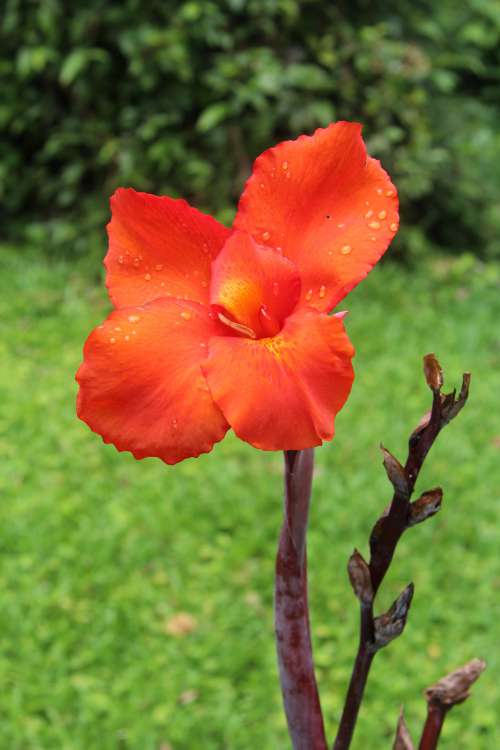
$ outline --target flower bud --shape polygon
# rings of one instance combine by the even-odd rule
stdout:
[[[422,522],[435,514],[440,510],[442,503],[443,492],[441,488],[434,488],[422,494],[418,499],[411,503],[410,508],[410,512],[408,520],[408,526],[410,527]]]
[[[373,600],[373,591],[369,566],[356,548],[348,561],[348,573],[351,585],[356,596],[362,604],[370,605]]]

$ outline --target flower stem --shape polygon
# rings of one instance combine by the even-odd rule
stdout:
[[[283,699],[289,732],[294,750],[328,750],[322,713],[314,671],[309,621],[307,590],[306,534],[311,494],[314,454],[313,448],[301,451],[285,451],[285,487],[284,520],[281,531],[276,562],[275,601],[275,625],[278,661]]]
[[[429,704],[427,716],[419,746],[419,750],[434,750],[437,748],[441,732],[447,712],[446,708],[439,704],[435,705]]]

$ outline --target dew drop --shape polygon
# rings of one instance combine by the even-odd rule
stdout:
[[[377,240],[376,236],[371,236],[370,238],[372,242],[375,242]]]
[[[277,282],[273,282],[272,287],[272,291],[274,295],[274,296],[278,296],[279,292],[279,286]]]
[[[277,246],[276,249],[277,252],[281,254],[282,254],[283,250],[282,246]]]
[[[132,330],[132,335],[136,335],[137,331],[136,333],[136,330]]]
[[[206,254],[210,253],[209,252],[209,246],[207,242],[203,242],[203,247],[202,245],[203,251]]]
[[[116,342],[116,338],[112,337],[109,340],[109,341],[111,344],[115,344]]]
[[[134,257],[133,263],[134,267],[136,267],[137,268],[140,264],[140,260],[137,256],[135,259]]]
[[[165,286],[165,282],[161,281],[160,284],[161,287],[164,287]]]
[[[182,311],[179,316],[185,320],[190,320],[191,318],[192,317],[190,312],[186,311]]]
[[[121,266],[124,262],[124,258],[121,254],[118,259],[118,262]]]
[[[346,255],[350,254],[352,249],[350,245],[345,245],[340,249],[341,254]]]
[[[306,301],[310,301],[312,298],[313,294],[313,290],[311,289],[309,289],[306,294],[305,297]]]
[[[131,323],[139,322],[140,320],[140,316],[136,315],[132,315],[128,316],[128,321]]]
[[[392,223],[390,226],[390,230],[394,232],[396,232],[398,228],[398,224],[396,223]]]
[[[282,168],[285,172],[288,168],[288,162],[286,161],[285,160],[282,164]]]
[[[163,268],[163,264],[158,264],[154,266],[156,271],[161,271]]]
[[[343,228],[345,227],[345,223],[340,223],[338,224],[337,225],[338,228]]]
[[[394,191],[393,190],[389,190],[387,191],[386,192],[386,197],[392,197],[394,195]]]
[[[372,221],[368,226],[373,229],[379,229],[380,227],[380,223],[377,221]]]
[[[124,337],[124,341],[128,341],[130,340],[130,336],[129,335],[125,335]]]
[[[291,178],[291,174],[290,172],[286,172],[286,178],[289,179]]]
[[[319,290],[319,296],[322,300],[326,295],[326,287],[323,285],[322,285]]]
[[[369,210],[365,215],[365,218],[368,219],[372,217],[373,215],[373,210]]]
[[[203,280],[201,281],[201,285],[203,288],[207,288],[208,284],[209,283],[205,280]]]
[[[147,273],[146,273],[144,277],[144,278],[146,281],[150,281],[151,279],[151,274]]]
[[[378,195],[382,195],[383,192],[381,188],[377,188],[376,192],[377,192]]]
[[[173,428],[176,429],[178,425],[177,419],[173,418],[171,422]]]
[[[386,210],[383,210],[378,213],[378,217],[380,220],[384,220],[386,218],[387,214]]]
[[[262,239],[266,241],[269,240],[270,236],[270,233],[268,231],[264,231],[262,234]]]
[[[114,326],[114,331],[119,332],[121,331],[121,327],[117,327],[119,326],[115,327]]]
[[[265,184],[264,183],[260,183],[260,188],[263,189],[265,188]]]

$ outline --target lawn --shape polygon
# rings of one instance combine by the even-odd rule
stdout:
[[[272,616],[273,563],[281,515],[281,455],[257,451],[230,435],[208,455],[170,468],[153,459],[138,462],[106,445],[74,416],[75,373],[87,332],[107,314],[104,287],[92,281],[82,265],[2,250],[0,272],[1,366],[0,381],[0,555],[0,747],[12,750],[251,750],[289,749],[276,671]],[[377,657],[353,745],[354,750],[389,749],[400,704],[405,704],[409,726],[416,740],[424,715],[422,688],[475,655],[489,662],[468,703],[454,710],[445,724],[442,749],[488,750],[500,746],[498,661],[500,580],[499,546],[500,426],[498,419],[500,364],[498,271],[465,258],[457,261],[437,260],[409,273],[387,264],[373,272],[346,301],[348,330],[357,349],[355,386],[350,401],[337,420],[337,437],[318,452],[310,535],[310,582],[314,646],[323,705],[331,738],[339,717],[356,643],[357,609],[344,569],[354,545],[366,554],[368,532],[390,497],[377,445],[381,442],[403,459],[406,437],[430,402],[421,373],[421,355],[434,350],[441,358],[449,388],[459,384],[464,369],[473,373],[470,403],[434,446],[418,487],[444,486],[444,506],[441,514],[406,533],[378,604],[385,608],[410,580],[415,581],[415,597],[405,634]]]

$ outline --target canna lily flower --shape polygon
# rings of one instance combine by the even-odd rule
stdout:
[[[263,450],[297,450],[319,445],[334,436],[334,418],[348,397],[354,377],[351,361],[354,351],[343,326],[342,314],[328,314],[380,259],[398,228],[397,192],[379,162],[367,156],[359,124],[340,122],[293,141],[283,142],[258,157],[243,192],[231,230],[182,201],[118,188],[111,200],[112,218],[108,226],[109,248],[105,260],[107,289],[115,309],[90,335],[84,347],[84,360],[78,371],[78,416],[117,449],[130,451],[137,459],[156,456],[170,464],[210,451],[231,426],[241,439]]]

